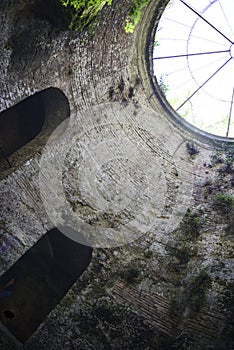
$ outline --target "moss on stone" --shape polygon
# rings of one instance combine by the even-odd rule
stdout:
[[[205,269],[201,269],[198,275],[193,278],[188,284],[179,288],[172,294],[171,299],[171,312],[174,317],[181,317],[185,311],[191,314],[199,312],[205,304],[206,300],[206,295],[207,291],[211,284],[211,278],[208,273]]]

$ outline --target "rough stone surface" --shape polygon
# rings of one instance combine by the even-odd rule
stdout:
[[[181,148],[185,151],[187,142],[193,143],[200,153],[194,155],[187,149],[186,162],[192,170],[191,179],[192,194],[187,213],[177,228],[165,235],[154,228],[135,242],[122,247],[94,250],[92,263],[62,301],[50,314],[24,346],[24,350],[39,349],[210,349],[224,350],[233,349],[233,233],[234,229],[233,206],[216,194],[234,195],[233,148],[217,149],[195,138],[194,134],[180,129],[169,118],[153,94],[145,69],[144,50],[144,40],[149,23],[150,15],[158,2],[153,0],[146,10],[134,35],[125,34],[124,27],[127,9],[125,0],[114,1],[111,7],[105,7],[92,26],[81,33],[77,32],[61,31],[47,20],[35,15],[32,10],[33,1],[22,0],[18,1],[2,0],[0,6],[1,19],[0,54],[0,110],[5,110],[36,92],[52,87],[60,89],[69,101],[71,123],[76,121],[77,115],[91,106],[106,102],[134,103],[153,108],[161,117],[183,140]],[[48,230],[53,227],[43,206],[39,186],[39,167],[42,150],[52,130],[47,134],[37,138],[10,157],[13,167],[2,171],[0,185],[0,270],[2,274]],[[1,330],[0,349],[15,349],[16,344]],[[75,185],[70,178],[73,170],[71,164],[66,175],[68,199],[72,194],[71,187]],[[166,139],[161,147],[170,148],[173,139]],[[167,194],[174,193],[175,182],[167,188]],[[66,109],[61,108],[57,113],[60,118]],[[162,160],[162,151],[158,149],[158,159]],[[56,101],[53,101],[51,109],[56,108]]]

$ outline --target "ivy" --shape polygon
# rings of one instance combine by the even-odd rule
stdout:
[[[74,8],[77,12],[79,11],[83,11],[86,13],[88,13],[94,11],[99,11],[100,6],[101,8],[106,4],[110,5],[112,2],[112,0],[60,0],[63,6],[64,5],[65,7],[69,6],[74,7]]]
[[[96,16],[102,9],[106,5],[111,5],[113,0],[59,0],[61,4],[65,7],[72,9],[73,14],[69,28],[72,30],[81,30],[89,24]],[[135,28],[141,17],[143,8],[151,1],[149,0],[132,0],[125,24],[125,31],[128,33],[133,33]]]
[[[89,24],[97,15],[102,9],[105,5],[111,5],[112,1],[113,0],[60,0],[60,1],[63,6],[72,8],[74,11],[69,28],[69,29],[74,30],[81,30]]]
[[[126,19],[125,30],[128,33],[133,33],[135,28],[141,17],[143,8],[151,1],[149,0],[132,0],[132,5],[128,13],[128,18]]]

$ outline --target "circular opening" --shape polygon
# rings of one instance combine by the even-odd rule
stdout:
[[[203,133],[211,134],[229,140],[234,137],[234,48],[234,26],[233,22],[234,2],[227,0],[170,0],[165,6],[159,20],[156,25],[155,35],[153,35],[152,67],[153,81],[163,103],[172,114],[186,125],[198,129]]]
[[[4,313],[5,318],[12,319],[13,319],[15,315],[14,314],[13,312],[9,310],[5,310]]]

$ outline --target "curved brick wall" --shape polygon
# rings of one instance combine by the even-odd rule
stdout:
[[[71,124],[81,120],[86,123],[84,111],[88,108],[104,102],[118,102],[123,106],[130,102],[136,110],[138,105],[150,107],[157,115],[157,143],[150,136],[150,121],[144,129],[138,144],[143,143],[160,166],[169,159],[179,161],[164,171],[163,176],[170,170],[173,181],[167,180],[165,202],[169,209],[176,203],[184,196],[189,195],[188,212],[178,227],[167,234],[162,234],[153,228],[135,242],[119,248],[96,248],[90,266],[59,305],[50,314],[28,342],[24,345],[25,349],[147,349],[230,349],[233,343],[232,312],[233,260],[233,220],[232,207],[224,207],[217,205],[216,195],[222,193],[233,195],[233,184],[232,151],[226,149],[217,151],[202,138],[198,140],[194,132],[180,128],[165,112],[155,96],[149,81],[145,58],[146,36],[156,5],[165,2],[153,0],[144,12],[142,19],[133,36],[124,32],[124,24],[128,4],[125,0],[114,1],[111,7],[105,7],[93,26],[80,34],[57,30],[51,23],[32,12],[32,0],[15,2],[5,0],[0,3],[1,14],[0,97],[1,112],[35,93],[52,87],[61,90],[66,97],[69,105],[61,103],[54,121],[62,120],[70,114]],[[48,138],[48,133],[43,140],[36,139],[26,147],[32,148],[34,156],[26,159],[18,153],[11,156],[17,165],[13,170],[3,174],[0,184],[1,197],[0,248],[0,266],[2,274],[53,225],[47,216],[40,196],[39,181],[39,167],[43,145]],[[80,203],[73,202],[72,184],[68,179],[74,175],[72,167],[64,170],[65,188],[75,211]],[[101,225],[116,225],[116,217],[102,217]],[[55,97],[46,96],[49,115],[54,108]],[[6,349],[15,348],[3,335],[0,341]],[[182,188],[186,181],[188,191],[176,192],[178,188]],[[148,173],[141,169],[142,179]],[[186,180],[181,174],[184,170],[187,174]],[[74,156],[71,151],[67,161]],[[87,209],[83,204],[83,213]]]

